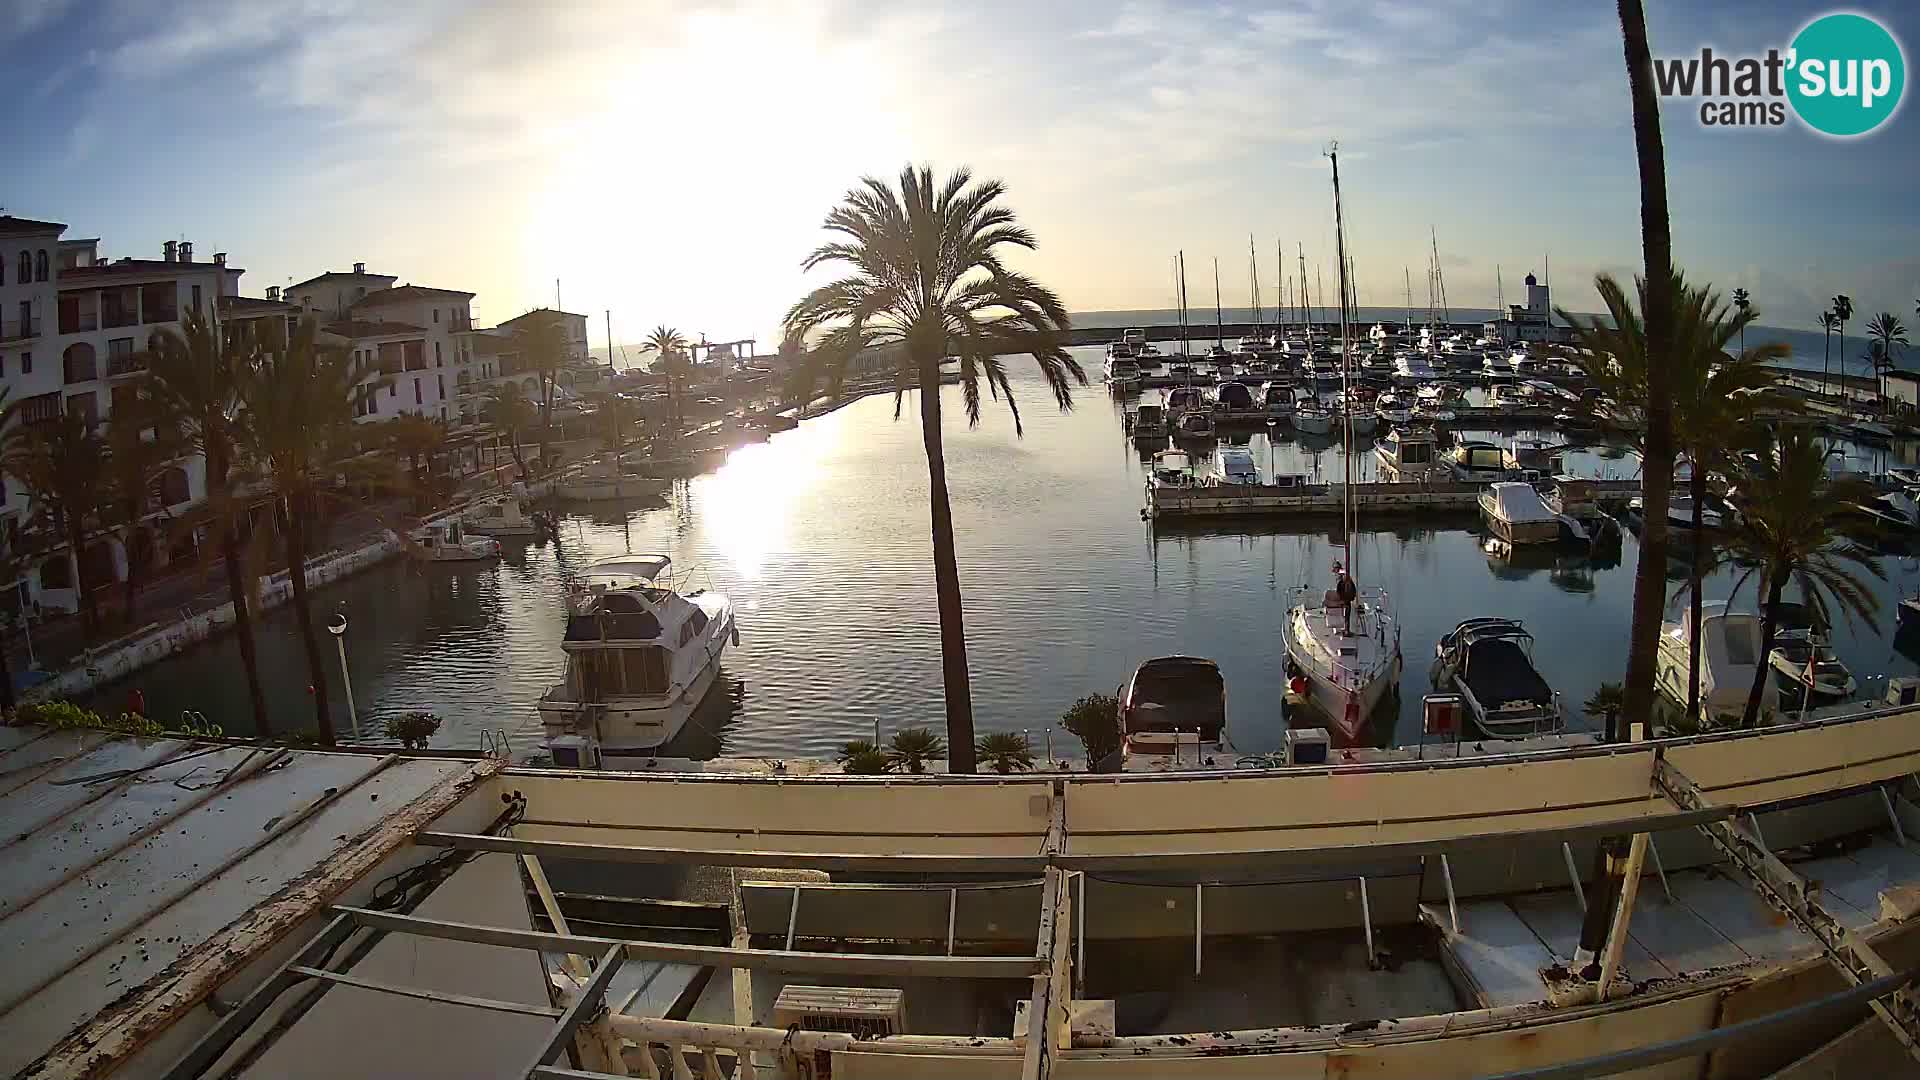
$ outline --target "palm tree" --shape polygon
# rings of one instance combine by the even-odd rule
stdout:
[[[553,313],[539,313],[534,317],[529,317],[515,335],[522,370],[532,370],[538,377],[541,428],[540,441],[540,461],[543,469],[547,466],[548,448],[552,422],[552,408],[558,375],[566,360],[568,345],[567,335],[559,316]]]
[[[1838,354],[1841,358],[1841,394],[1843,403],[1850,401],[1845,381],[1844,363],[1845,347],[1845,328],[1853,313],[1853,305],[1850,297],[1842,294],[1834,296],[1832,303],[1832,311],[1836,324],[1836,330],[1839,335]]]
[[[1003,356],[1031,355],[1060,409],[1072,408],[1072,382],[1086,383],[1085,373],[1065,349],[1069,317],[1057,294],[1001,262],[1001,248],[1035,248],[1035,239],[1000,201],[1005,189],[997,180],[974,183],[970,171],[959,168],[937,187],[930,167],[902,169],[896,189],[870,176],[827,216],[823,227],[843,238],[818,247],[802,264],[807,269],[846,263],[852,275],[818,288],[793,306],[785,318],[785,334],[799,340],[821,334],[805,368],[809,386],[825,376],[835,393],[844,382],[847,363],[868,347],[886,349],[894,369],[896,418],[908,389],[918,389],[922,432],[930,480],[931,527],[947,727],[954,772],[974,772],[974,732],[960,588],[945,467],[940,388],[942,361],[956,355],[968,425],[980,421],[982,378],[995,398],[1004,395],[1019,435],[1023,429]]]
[[[1646,504],[1663,508],[1668,500],[1674,451],[1667,362],[1672,346],[1671,305],[1664,299],[1674,288],[1671,238],[1658,98],[1655,88],[1642,0],[1618,0],[1625,65],[1628,73],[1641,198],[1641,224],[1645,277],[1662,301],[1644,307],[1646,354],[1654,359],[1647,374],[1646,461],[1653,465],[1642,481]],[[1664,608],[1663,574],[1666,534],[1664,514],[1652,514],[1643,533],[1636,577],[1623,710],[1629,722],[1648,722],[1651,716],[1655,652]]]
[[[1751,304],[1749,291],[1741,286],[1733,290],[1732,297],[1733,304],[1736,310],[1743,314],[1750,310]],[[1744,325],[1740,335],[1740,352],[1745,353],[1744,338]]]
[[[1033,756],[1030,744],[1023,734],[1011,732],[993,732],[980,737],[976,744],[976,754],[978,759],[992,768],[997,773],[1005,775],[1015,771],[1027,771],[1033,768]]]
[[[1784,411],[1794,408],[1794,400],[1774,391],[1780,376],[1771,364],[1791,354],[1787,345],[1770,342],[1731,358],[1725,347],[1759,316],[1750,307],[1731,312],[1710,289],[1680,286],[1670,375],[1676,443],[1690,461],[1691,537],[1689,580],[1692,612],[1687,716],[1698,715],[1701,650],[1702,589],[1709,545],[1702,523],[1709,475],[1730,469],[1737,453],[1752,442],[1755,412],[1762,410]]]
[[[151,559],[154,532],[143,522],[154,502],[153,487],[182,454],[180,441],[170,425],[161,421],[157,407],[143,388],[136,388],[134,395],[114,406],[105,427],[107,485],[104,503],[108,518],[119,528],[128,566],[124,586],[124,620],[130,627],[136,620],[136,598],[142,571]]]
[[[311,527],[323,477],[348,440],[357,377],[348,350],[320,344],[315,320],[302,319],[289,338],[275,329],[254,365],[244,373],[239,388],[251,422],[246,426],[246,445],[254,460],[261,463],[283,504],[286,524],[284,549],[295,612],[308,664],[319,740],[330,745],[334,740],[326,672],[310,609],[305,564]]]
[[[1831,344],[1832,334],[1839,324],[1832,310],[1822,311],[1818,320],[1823,329],[1823,370],[1821,384],[1821,392],[1823,396],[1827,391],[1827,382],[1831,356]]]
[[[409,486],[415,506],[421,505],[427,495],[433,458],[446,443],[446,429],[436,420],[418,413],[404,413],[386,421],[384,433],[392,449],[408,461]]]
[[[93,424],[77,412],[67,411],[43,420],[26,421],[15,415],[24,403],[25,398],[7,407],[0,423],[9,425],[0,446],[0,469],[17,479],[27,489],[48,526],[69,546],[85,635],[90,638],[100,629],[97,601],[84,552],[87,531],[98,515],[105,486],[105,455],[103,443]]]
[[[1768,663],[1782,595],[1788,582],[1796,582],[1817,621],[1831,625],[1830,611],[1837,604],[1849,618],[1856,613],[1870,620],[1879,603],[1863,573],[1878,581],[1885,578],[1869,547],[1876,533],[1871,519],[1859,511],[1875,494],[1864,480],[1834,477],[1827,471],[1828,446],[1803,432],[1781,433],[1762,452],[1745,457],[1736,478],[1736,518],[1725,534],[1719,563],[1745,566],[1734,585],[1734,595],[1755,573],[1764,599],[1759,658],[1742,725],[1753,727],[1771,668]]]
[[[1602,719],[1602,731],[1606,732],[1607,741],[1619,741],[1616,729],[1617,718],[1622,709],[1624,696],[1622,684],[1613,682],[1603,682],[1583,704],[1583,710],[1588,716]]]
[[[593,409],[593,416],[608,449],[613,452],[617,462],[623,454],[627,435],[636,418],[633,405],[627,398],[617,393],[606,391],[595,391],[585,395],[586,403]]]
[[[690,344],[676,329],[660,324],[647,336],[640,348],[641,353],[652,352],[658,356],[657,369],[666,377],[673,434],[677,436],[680,431],[681,412],[678,393],[680,385],[691,376],[692,366],[689,354]]]
[[[535,424],[538,419],[534,406],[519,384],[510,381],[494,386],[489,390],[483,406],[483,418],[496,432],[507,440],[511,454],[523,483],[530,479],[523,454],[521,434]]]
[[[946,753],[947,747],[943,740],[929,729],[920,727],[903,728],[893,734],[887,750],[890,760],[896,765],[913,774],[923,773],[927,762],[941,757]]]
[[[877,775],[890,771],[894,763],[887,751],[864,739],[844,743],[835,758],[849,774]]]
[[[162,327],[150,341],[146,387],[165,422],[180,435],[184,447],[204,458],[208,504],[219,540],[235,622],[234,628],[248,685],[256,732],[264,736],[270,732],[253,633],[249,589],[242,563],[240,524],[246,509],[236,495],[234,479],[242,428],[239,386],[257,351],[251,328],[245,322],[219,326],[194,309],[177,329]]]
[[[1894,369],[1896,345],[1903,349],[1909,344],[1906,334],[1906,328],[1898,317],[1889,312],[1882,312],[1868,323],[1867,332],[1873,344],[1875,368],[1882,411],[1885,411],[1886,377]]]

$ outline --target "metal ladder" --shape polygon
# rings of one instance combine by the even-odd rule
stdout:
[[[1852,987],[1894,974],[1894,969],[1859,936],[1842,924],[1818,899],[1815,889],[1768,850],[1758,833],[1730,819],[1704,822],[1698,826],[1763,899],[1819,944],[1825,955]],[[1910,1055],[1920,1060],[1920,1009],[1910,988],[1903,986],[1884,998],[1871,999],[1870,1006]],[[1653,777],[1656,786],[1675,804],[1686,810],[1704,810],[1714,806],[1702,790],[1688,777],[1663,758],[1656,760]]]

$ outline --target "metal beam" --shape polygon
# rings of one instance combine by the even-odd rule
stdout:
[[[305,978],[296,969],[313,966],[356,931],[358,925],[345,914],[336,914],[322,930],[230,1011],[167,1070],[163,1080],[191,1080],[198,1077],[259,1019],[283,992]]]
[[[1817,900],[1816,891],[1768,850],[1756,831],[1750,834],[1734,818],[1701,826],[1702,830],[1759,895],[1815,941],[1848,982],[1856,986],[1890,975],[1893,969],[1864,940],[1847,928]],[[1899,983],[1886,996],[1874,996],[1868,1003],[1910,1055],[1920,1059],[1920,1009],[1905,983]],[[1663,757],[1655,759],[1653,782],[1678,805],[1699,806],[1709,801],[1701,788]]]
[[[598,964],[590,979],[578,991],[551,1031],[546,1042],[527,1065],[515,1075],[530,1077],[536,1068],[553,1063],[560,1053],[571,1041],[576,1031],[584,1021],[605,1009],[604,992],[627,957],[618,944],[608,947],[600,956]]]
[[[1033,975],[1021,1080],[1043,1080],[1051,1074],[1054,1052],[1053,1040],[1054,1022],[1053,1009],[1057,1006],[1064,1009],[1065,1001],[1055,1002],[1055,993],[1065,994],[1065,923],[1069,916],[1070,894],[1063,871],[1049,868],[1043,888],[1037,934],[1036,959],[1043,967]]]
[[[561,952],[576,952],[620,946],[627,958],[729,969],[746,969],[845,975],[881,975],[905,977],[1025,979],[1045,969],[1038,957],[1004,956],[934,956],[891,954],[823,953],[694,945],[539,932],[427,919],[353,907],[335,908],[359,925],[401,933],[481,944]]]
[[[550,1006],[530,1004],[478,997],[381,982],[308,966],[298,966],[290,970],[305,977],[376,992],[434,1002],[471,1007],[494,1011],[549,1018],[559,1017],[561,1011]]]
[[[936,872],[940,873],[1019,872],[1037,876],[1049,862],[1044,855],[975,856],[971,855],[919,855],[693,849],[585,843],[576,841],[536,840],[478,834],[425,831],[415,835],[414,842],[423,846],[605,862],[782,868]]]

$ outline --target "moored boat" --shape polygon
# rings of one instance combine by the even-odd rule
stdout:
[[[1175,763],[1185,757],[1204,765],[1206,756],[1226,750],[1226,687],[1216,662],[1205,658],[1175,655],[1149,659],[1139,666],[1117,694],[1123,757],[1132,768]]]
[[[1438,641],[1432,682],[1436,690],[1457,692],[1475,726],[1492,738],[1517,739],[1557,733],[1564,725],[1564,712],[1560,697],[1539,673],[1531,658],[1534,640],[1519,621],[1495,617],[1466,620]]]
[[[428,523],[408,533],[408,553],[415,560],[427,562],[465,562],[490,560],[499,556],[501,548],[497,540],[484,536],[468,536],[457,519]]]
[[[1761,655],[1761,620],[1753,614],[1730,612],[1725,604],[1705,604],[1701,614],[1700,720],[1709,723],[1736,722],[1742,716],[1755,680],[1756,669],[1768,661]],[[1655,684],[1673,700],[1684,705],[1687,700],[1690,674],[1692,610],[1686,609],[1678,621],[1663,622],[1655,660]],[[1778,701],[1777,687],[1772,679],[1762,679],[1760,709],[1763,717],[1775,712]]]
[[[1490,531],[1498,538],[1512,544],[1539,544],[1554,543],[1560,540],[1562,526],[1558,515],[1549,509],[1539,494],[1530,484],[1519,482],[1496,482],[1486,487],[1478,496],[1479,507]]]

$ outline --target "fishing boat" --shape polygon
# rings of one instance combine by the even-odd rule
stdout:
[[[1156,440],[1166,438],[1170,431],[1166,410],[1159,404],[1142,403],[1132,415],[1130,433],[1135,440]]]
[[[1155,488],[1188,488],[1197,485],[1192,458],[1186,451],[1178,449],[1168,449],[1157,452],[1152,459],[1149,486]]]
[[[645,467],[631,462],[595,461],[576,473],[563,477],[553,487],[554,494],[561,499],[576,501],[612,501],[660,496],[669,489],[672,480],[657,474],[655,470],[675,467],[686,468],[671,459],[650,459]]]
[[[1252,453],[1247,447],[1230,446],[1221,449],[1218,455],[1218,483],[1232,485],[1257,485],[1260,481]]]
[[[1550,509],[1531,485],[1523,482],[1496,482],[1487,486],[1478,496],[1478,505],[1490,531],[1498,538],[1513,545],[1558,543],[1562,535],[1559,516]]]
[[[1730,612],[1725,604],[1707,604],[1702,607],[1700,626],[1703,657],[1700,672],[1700,704],[1703,721],[1723,723],[1743,715],[1759,667],[1768,661],[1761,655],[1761,620],[1753,614]],[[1655,659],[1655,684],[1673,700],[1684,705],[1688,699],[1691,659],[1690,630],[1694,613],[1688,608],[1677,621],[1663,623]],[[1779,694],[1773,679],[1762,679],[1761,715],[1774,713]]]
[[[1462,622],[1436,645],[1436,661],[1431,680],[1436,690],[1458,692],[1469,718],[1480,731],[1492,738],[1515,739],[1558,733],[1564,726],[1564,710],[1559,696],[1539,673],[1532,659],[1534,640],[1519,621],[1502,618],[1477,618]]]
[[[596,756],[644,753],[656,750],[678,734],[715,685],[725,648],[739,641],[733,610],[727,596],[699,588],[684,594],[674,587],[669,556],[650,553],[603,560],[588,566],[567,594],[568,616],[562,644],[567,660],[564,681],[550,687],[537,704],[548,750],[591,744]]]
[[[1432,429],[1422,426],[1396,426],[1375,443],[1374,452],[1381,471],[1388,479],[1399,482],[1434,482],[1450,479],[1450,470],[1439,458],[1437,438]]]
[[[486,536],[470,536],[466,534],[459,519],[426,523],[408,534],[408,554],[416,560],[424,562],[468,562],[490,560],[499,557],[501,547],[498,541]]]
[[[1358,523],[1353,494],[1354,432],[1350,414],[1343,422],[1345,482],[1341,485],[1343,558],[1332,565],[1333,583],[1318,599],[1301,589],[1282,626],[1290,677],[1301,680],[1305,696],[1327,716],[1340,742],[1349,746],[1360,742],[1368,718],[1379,704],[1396,692],[1402,668],[1400,630],[1385,589],[1360,587],[1352,573],[1351,539]],[[1343,353],[1351,346],[1350,298],[1336,147],[1329,150],[1333,179],[1341,309],[1340,323]]]
[[[470,533],[491,537],[526,538],[538,536],[551,530],[551,524],[540,511],[527,513],[521,500],[516,497],[506,497],[489,501],[469,509],[461,518],[462,527]]]
[[[1858,689],[1858,683],[1848,667],[1838,658],[1829,644],[1811,627],[1776,630],[1774,647],[1769,654],[1769,663],[1778,676],[1799,692],[1828,702],[1852,699]]]

